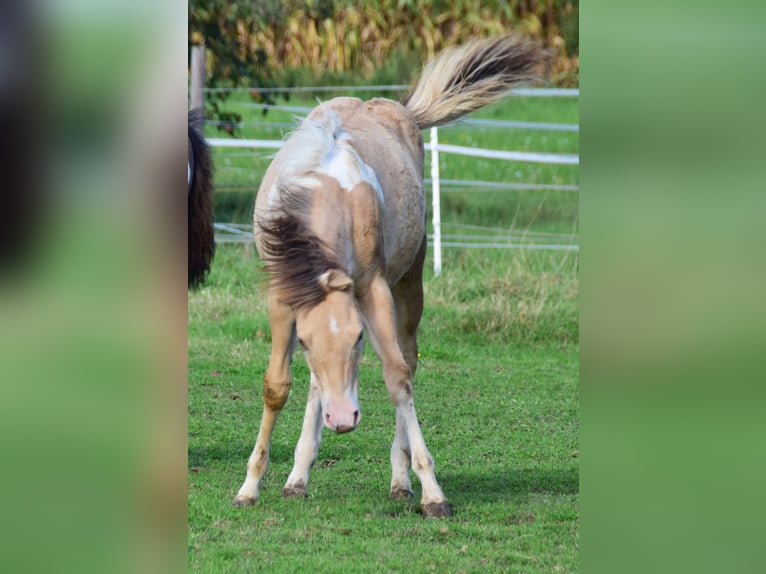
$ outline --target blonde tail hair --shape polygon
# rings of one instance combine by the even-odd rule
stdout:
[[[487,40],[472,41],[462,46],[445,50],[426,65],[418,81],[403,98],[401,102],[411,113],[419,128],[423,129],[448,123],[502,98],[513,87],[521,82],[531,81],[539,78],[538,69],[549,60],[548,54],[537,42],[510,35]]]

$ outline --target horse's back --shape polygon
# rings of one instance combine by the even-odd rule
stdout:
[[[363,161],[374,170],[382,191],[381,214],[381,229],[386,272],[389,280],[394,281],[406,272],[419,248],[425,232],[425,195],[423,187],[423,138],[409,112],[398,102],[380,97],[366,101],[350,97],[340,97],[328,101],[314,110],[307,119],[318,118],[327,113],[325,108],[332,109],[340,118],[342,130],[351,136],[350,142]]]
[[[416,176],[422,172],[423,156],[423,141],[420,131],[408,111],[398,101],[382,98],[376,98],[366,101],[351,97],[338,97],[324,103],[313,110],[307,118],[321,117],[327,108],[332,109],[340,118],[343,130],[354,137],[354,146],[368,164],[378,163],[378,167],[385,178],[387,173],[395,164],[403,163],[405,168],[414,167]]]

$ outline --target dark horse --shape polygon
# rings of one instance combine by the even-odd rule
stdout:
[[[213,220],[213,164],[210,152],[202,134],[204,112],[200,109],[190,110],[188,116],[188,267],[188,287],[193,288],[202,284],[209,270],[215,251]]]

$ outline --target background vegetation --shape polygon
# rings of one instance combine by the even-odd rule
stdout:
[[[207,83],[209,87],[267,87],[337,83],[408,83],[423,63],[447,46],[477,38],[515,31],[540,39],[556,56],[549,75],[551,83],[562,86],[578,86],[579,66],[579,0],[375,0],[360,2],[349,0],[267,0],[261,1],[189,0],[189,41],[191,45],[207,45],[209,58]],[[224,119],[240,118],[224,114],[220,105],[228,96],[221,92],[208,95],[209,116]],[[255,101],[271,103],[274,97],[268,92],[256,89],[250,94]]]

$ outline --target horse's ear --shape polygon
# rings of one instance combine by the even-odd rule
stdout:
[[[336,269],[330,269],[319,276],[318,282],[327,293],[333,290],[346,291],[352,288],[353,282],[351,278],[343,271]]]

